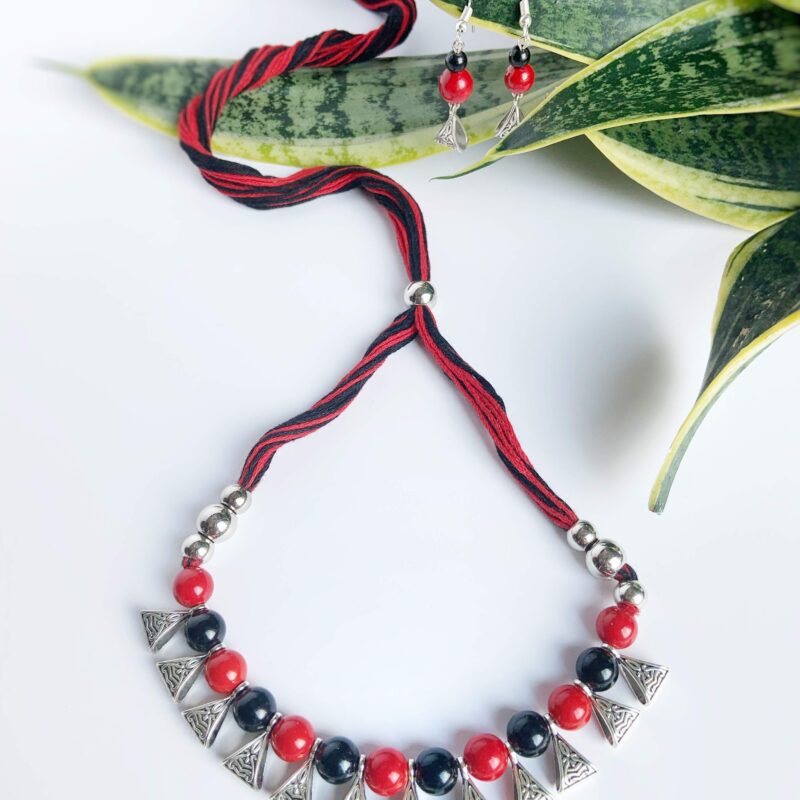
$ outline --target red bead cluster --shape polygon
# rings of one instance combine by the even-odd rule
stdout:
[[[494,735],[486,733],[473,736],[467,743],[464,750],[464,762],[470,774],[477,779],[483,781],[493,781],[499,779],[507,769],[509,758],[508,749],[501,739]]]
[[[596,622],[596,632],[600,639],[606,644],[616,649],[624,649],[630,647],[634,642],[638,633],[638,623],[636,617],[638,610],[635,606],[625,603],[619,605],[606,608],[598,615]]]
[[[315,731],[310,722],[301,716],[287,716],[281,718],[272,729],[270,738],[272,746],[276,754],[284,761],[293,763],[305,760],[309,755],[316,737]]]
[[[535,73],[533,68],[529,64],[521,67],[516,67],[510,64],[505,73],[504,80],[506,86],[512,94],[519,95],[524,94],[531,89],[535,81]]]
[[[467,68],[459,71],[454,71],[446,69],[441,73],[438,84],[440,94],[444,100],[451,104],[463,104],[472,94],[474,87],[474,82],[471,74]]]
[[[590,720],[592,712],[591,703],[586,693],[580,688],[573,684],[567,684],[558,687],[551,693],[548,702],[548,712],[557,726],[565,730],[576,730],[585,726]]]
[[[187,608],[193,608],[206,604],[213,593],[214,583],[210,574],[201,568],[193,567],[188,567],[181,570],[174,579],[173,586],[173,595],[178,603]]]
[[[373,792],[382,797],[389,797],[397,794],[404,789],[409,779],[409,771],[408,762],[404,754],[397,750],[390,748],[381,748],[374,751],[366,758],[364,776],[365,782]]]

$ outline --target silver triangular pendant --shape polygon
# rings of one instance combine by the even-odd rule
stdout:
[[[403,795],[402,800],[418,800],[418,795],[415,775],[414,760],[409,758],[408,767],[408,780]]]
[[[364,780],[365,756],[361,755],[359,760],[359,764],[357,773],[352,785],[346,793],[344,800],[366,800],[366,793],[364,785]]]
[[[559,734],[553,731],[553,746],[557,769],[557,791],[561,792],[572,787],[595,774],[597,769],[582,755],[564,740]]]
[[[467,148],[468,144],[468,137],[463,124],[457,113],[460,106],[459,104],[451,104],[449,108],[449,112],[447,120],[436,136],[435,141],[439,144],[454,150],[461,152]]]
[[[315,744],[308,759],[301,768],[287,779],[272,796],[271,800],[312,800],[314,756],[317,748],[317,744]]]
[[[595,714],[604,735],[609,743],[613,746],[617,746],[623,739],[639,716],[639,712],[629,707],[612,701],[605,697],[593,694],[591,700]]]
[[[470,777],[468,772],[465,766],[461,765],[462,791],[463,800],[486,800]]]
[[[668,668],[653,663],[640,660],[627,656],[616,654],[621,670],[626,681],[639,702],[646,705],[652,701],[669,672]]]
[[[551,800],[550,796],[546,790],[541,786],[526,768],[521,765],[517,757],[512,754],[512,771],[514,787],[514,800]]]
[[[268,730],[246,744],[223,761],[224,766],[253,789],[262,789],[264,768],[269,749],[270,733]]]
[[[212,746],[233,700],[233,694],[221,699],[217,699],[202,705],[185,710],[182,714],[203,746],[208,748]]]
[[[182,624],[192,612],[180,610],[178,611],[141,611],[141,617],[150,650],[157,653],[174,635]]]
[[[184,657],[157,662],[157,667],[166,686],[175,702],[181,702],[184,698],[202,670],[207,657],[206,655]]]
[[[521,118],[520,102],[522,95],[514,95],[512,106],[497,126],[495,133],[496,138],[503,139],[520,124]]]

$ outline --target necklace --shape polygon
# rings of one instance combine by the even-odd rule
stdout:
[[[267,431],[249,452],[237,482],[223,490],[219,503],[205,507],[197,518],[197,532],[185,539],[172,592],[181,610],[141,612],[149,648],[157,653],[181,628],[192,654],[158,661],[157,668],[174,701],[182,702],[201,673],[217,698],[181,712],[201,743],[211,748],[229,711],[241,729],[255,735],[222,763],[252,788],[262,788],[265,763],[270,748],[281,760],[301,766],[273,795],[273,800],[310,800],[315,774],[332,785],[351,784],[345,800],[365,800],[367,787],[382,797],[403,793],[403,800],[417,800],[418,791],[440,797],[462,782],[464,800],[483,800],[476,781],[494,781],[511,768],[516,800],[545,800],[549,793],[523,762],[552,751],[556,765],[556,789],[561,792],[595,774],[595,767],[563,738],[560,732],[578,730],[595,718],[609,743],[618,745],[640,713],[603,695],[622,675],[640,704],[650,703],[668,673],[664,667],[620,653],[635,641],[645,591],[617,543],[599,538],[592,525],[582,520],[544,481],[521,448],[501,399],[489,382],[467,364],[439,331],[432,309],[437,294],[430,280],[426,230],[419,206],[401,186],[378,172],[360,167],[314,167],[284,178],[266,177],[251,167],[217,158],[211,151],[211,135],[228,99],[302,66],[327,67],[371,59],[406,39],[417,14],[413,0],[358,0],[362,6],[386,14],[385,24],[363,36],[332,30],[290,46],[268,46],[251,50],[237,64],[221,70],[180,115],[180,143],[207,182],[232,199],[256,209],[280,208],[358,187],[372,197],[390,216],[410,283],[405,290],[406,309],[372,342],[360,362],[327,394],[306,411]],[[214,581],[204,567],[218,544],[230,538],[280,447],[316,431],[341,415],[390,355],[417,339],[471,406],[494,443],[501,462],[537,506],[565,534],[568,545],[583,552],[590,574],[614,582],[614,604],[600,612],[595,626],[601,643],[582,652],[576,663],[576,679],[551,691],[546,714],[525,709],[508,721],[505,739],[487,732],[471,738],[459,759],[440,747],[429,748],[410,759],[394,748],[381,748],[364,757],[347,737],[319,738],[305,717],[280,714],[269,690],[249,684],[246,659],[223,644],[227,627],[221,615],[208,608]]]

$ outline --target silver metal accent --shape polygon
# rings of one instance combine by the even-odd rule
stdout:
[[[510,756],[512,769],[512,775],[514,787],[514,800],[551,800],[551,796],[520,762],[518,756],[508,744],[506,744]]]
[[[645,705],[650,704],[669,673],[669,669],[663,666],[654,663],[632,658],[618,653],[609,647],[617,659],[624,678],[639,702]]]
[[[522,0],[519,4],[520,10],[520,18],[519,22],[522,33],[522,37],[520,41],[521,46],[527,46],[530,42],[530,35],[529,30],[532,23],[532,18],[529,0]]]
[[[486,800],[479,790],[474,782],[471,778],[463,758],[459,758],[458,761],[462,784],[462,796],[463,800]]]
[[[225,487],[221,493],[220,502],[235,513],[240,514],[245,512],[250,508],[252,501],[252,496],[250,492],[242,487],[238,484],[232,484]]]
[[[265,764],[269,750],[271,730],[282,716],[280,713],[274,713],[268,725],[263,733],[251,740],[224,760],[222,765],[255,790],[262,789]]]
[[[559,793],[576,785],[594,775],[597,771],[590,761],[576,750],[557,732],[550,716],[546,715],[552,734],[552,744],[557,770],[557,789]]]
[[[607,741],[614,747],[618,746],[639,716],[639,712],[627,706],[617,703],[597,694],[589,693],[595,716]]]
[[[316,739],[308,758],[301,768],[288,778],[276,791],[272,796],[270,800],[312,800],[314,761],[315,754],[322,740]]]
[[[156,666],[166,686],[175,702],[181,702],[202,671],[208,655],[191,656],[172,659],[157,662]]]
[[[210,561],[214,553],[214,544],[211,540],[199,533],[193,533],[184,540],[182,544],[182,556],[193,561],[197,561],[202,564]]]
[[[144,611],[140,613],[149,648],[154,653],[159,651],[175,634],[183,623],[192,612],[185,610],[175,611]]]
[[[345,795],[344,800],[366,800],[366,790],[364,784],[364,773],[366,757],[360,754],[359,761],[356,775],[351,786]]]
[[[644,606],[646,599],[646,593],[642,584],[638,580],[622,581],[615,586],[613,594],[616,603],[627,603],[640,608]]]
[[[202,705],[185,710],[182,714],[203,746],[208,748],[212,746],[237,693],[234,693],[221,699],[216,699]]]
[[[408,780],[404,790],[402,800],[418,800],[418,796],[415,773],[415,762],[413,758],[408,758]]]
[[[199,533],[215,542],[225,541],[231,537],[235,532],[237,525],[236,515],[227,506],[220,504],[213,504],[202,509],[197,519],[197,529]]]
[[[495,130],[495,137],[499,139],[503,139],[520,124],[522,115],[521,114],[520,104],[523,94],[512,94],[513,100],[511,107],[498,124]]]
[[[458,114],[461,104],[455,103],[450,103],[447,120],[437,134],[435,138],[436,143],[455,151],[462,152],[467,149],[469,142],[466,130]]]
[[[571,548],[579,551],[584,552],[595,543],[599,539],[592,524],[584,520],[580,520],[566,532],[567,542]]]
[[[404,300],[407,306],[424,305],[435,306],[437,298],[436,291],[433,285],[427,281],[418,281],[408,284],[404,291]]]
[[[590,573],[596,577],[612,580],[616,574],[626,561],[622,548],[614,542],[609,540],[597,540],[586,552],[586,565]]]

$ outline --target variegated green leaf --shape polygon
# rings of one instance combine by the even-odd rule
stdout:
[[[476,166],[482,166],[505,156],[530,151],[585,133],[643,121],[713,113],[740,113],[797,107],[800,102],[800,17],[763,0],[705,0],[646,31],[570,78],[534,109],[510,135],[496,146]]]
[[[657,194],[693,212],[750,230],[760,230],[781,220],[800,207],[800,118],[777,113],[701,116],[647,122],[590,133],[589,138],[615,165],[632,178]]]
[[[735,250],[728,263],[723,278],[713,324],[713,341],[707,368],[698,400],[681,427],[670,449],[653,488],[650,500],[651,509],[660,513],[664,508],[676,473],[694,434],[721,393],[757,355],[793,326],[800,324],[800,211],[787,219],[754,235]]]
[[[540,46],[586,63],[607,54],[638,34],[678,12],[695,4],[698,0],[563,0],[530,0],[533,23],[530,36]],[[513,36],[519,36],[520,9],[518,0],[473,0],[474,13],[472,19],[475,24]],[[431,0],[434,4],[455,16],[459,16],[467,0]]]
[[[433,141],[447,114],[447,107],[438,94],[437,81],[443,67],[441,56],[382,59],[333,69],[303,70],[271,80],[266,86],[233,99],[224,110],[212,143],[218,153],[295,166],[356,163],[374,167],[414,160],[443,150]],[[106,100],[136,120],[175,136],[178,111],[193,96],[201,90],[216,71],[230,62],[201,60],[146,59],[122,59],[93,65],[83,74]],[[470,62],[476,89],[465,110],[464,122],[473,142],[490,138],[498,121],[510,106],[510,95],[502,80],[508,57],[505,50],[471,53]],[[543,50],[535,55],[539,79],[534,92],[524,101],[529,110],[548,92],[579,69],[579,64]]]
[[[800,13],[800,0],[771,0],[776,4],[796,13]]]

